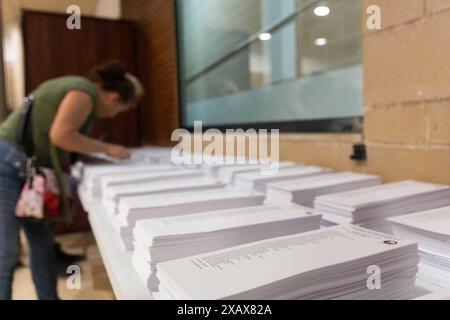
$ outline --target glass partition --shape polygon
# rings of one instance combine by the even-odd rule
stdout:
[[[326,1],[290,0],[177,0],[182,127],[192,127],[195,121],[202,121],[206,127],[237,126],[264,127],[268,126],[283,128],[285,123],[290,123],[290,132],[314,127],[313,131],[326,131],[330,126],[323,127],[324,121],[345,120],[342,126],[331,126],[337,131],[360,131],[360,120],[363,114],[362,97],[362,35],[361,30],[362,0],[332,0]],[[314,121],[323,125],[311,126]]]

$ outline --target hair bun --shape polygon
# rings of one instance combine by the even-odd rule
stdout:
[[[98,84],[103,90],[108,91],[120,93],[120,97],[123,102],[128,102],[134,99],[136,95],[136,90],[131,80],[127,78],[127,72],[124,66],[121,62],[116,60],[112,60],[101,65],[95,67],[89,72],[88,79],[94,83]]]
[[[121,81],[125,80],[126,70],[123,64],[118,61],[111,61],[97,67],[96,71],[101,77],[104,81]]]

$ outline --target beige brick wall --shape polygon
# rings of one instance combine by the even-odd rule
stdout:
[[[442,10],[449,9],[450,9],[450,1],[446,0],[426,0],[425,5],[426,3],[426,7],[427,13],[436,13]]]
[[[423,0],[364,0],[364,9],[368,8],[368,6],[372,5],[376,5],[380,7],[382,15],[382,28],[387,29],[394,26],[411,22],[421,18],[423,16],[425,8]],[[367,29],[363,30],[367,33],[372,31]]]
[[[426,181],[450,184],[450,42],[445,40],[450,38],[450,0],[365,0],[365,5],[376,4],[380,6],[382,14],[382,30],[375,32],[365,32],[364,47],[365,95],[365,142],[368,146],[369,159],[367,163],[368,171],[379,174],[387,181],[406,179],[417,179]]]

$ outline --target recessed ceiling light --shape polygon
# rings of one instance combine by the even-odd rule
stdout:
[[[317,38],[315,41],[315,45],[318,46],[325,46],[328,42],[329,41],[325,38]]]
[[[272,36],[270,33],[262,33],[259,35],[259,39],[262,41],[267,41],[271,40]]]
[[[330,9],[329,7],[324,5],[320,5],[314,9],[314,14],[317,16],[321,17],[328,16],[330,13]]]

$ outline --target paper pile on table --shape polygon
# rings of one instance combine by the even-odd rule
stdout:
[[[113,223],[123,241],[124,249],[132,249],[134,241],[132,231],[137,221],[147,219],[184,215],[209,211],[254,206],[262,204],[265,198],[264,194],[252,191],[224,188],[211,190],[183,192],[177,193],[165,193],[161,194],[132,197],[126,197],[120,201],[118,214],[113,217]]]
[[[323,220],[336,224],[353,223],[371,229],[388,233],[392,233],[392,228],[390,223],[384,219],[401,215],[435,208],[450,205],[450,187],[442,185],[433,184],[410,181],[404,181],[350,191],[317,197],[314,204],[315,209],[323,215]]]
[[[264,174],[260,171],[248,173],[241,173],[236,175],[235,180],[235,186],[250,189],[266,193],[267,184],[279,181],[296,179],[325,174],[331,172],[331,170],[324,168],[311,166],[298,166],[300,167],[284,168],[279,169],[277,173],[273,174]]]
[[[438,300],[445,301],[449,300],[450,302],[450,290],[442,290],[444,291],[440,291],[432,293],[416,298],[415,300]]]
[[[321,216],[304,207],[293,205],[288,208],[283,208],[276,206],[260,206],[209,212],[184,216],[158,219],[142,220],[137,222],[133,232],[135,241],[133,263],[139,275],[151,291],[158,291],[159,281],[157,277],[157,264],[165,261],[182,258],[238,245],[270,238],[300,233],[320,228]]]
[[[131,155],[129,159],[125,159],[121,160],[112,158],[104,153],[82,153],[81,155],[95,162],[105,163],[120,165],[145,164],[167,163],[171,163],[170,159],[171,153],[171,148],[153,147],[147,147],[145,148],[137,148],[131,149]]]
[[[445,289],[450,289],[450,206],[417,213],[389,219],[393,226],[394,233],[400,237],[418,242],[421,259],[419,272],[417,276],[417,286],[434,291]]]
[[[337,173],[327,174],[300,179],[277,182],[268,184],[267,189],[267,201],[270,203],[284,204],[292,202],[309,207],[313,207],[315,198],[319,196],[341,192],[379,185],[381,182],[380,178],[376,176],[348,172],[344,173]]]
[[[132,160],[139,162],[147,162],[159,164],[172,164],[171,153],[173,148],[163,148],[165,147],[160,148],[156,147],[155,148],[143,148],[133,149],[132,156]]]
[[[226,185],[211,177],[186,177],[159,181],[159,179],[156,181],[144,183],[121,185],[113,185],[106,188],[102,200],[104,205],[109,213],[113,215],[117,214],[120,200],[127,197],[148,195],[166,193],[175,193],[191,191],[211,190],[214,189],[224,188]]]
[[[244,157],[208,157],[204,156],[203,159],[203,164],[201,165],[202,169],[205,173],[205,174],[217,177],[220,170],[226,168],[235,167],[236,165],[244,167],[245,166],[252,165],[249,159],[247,159]],[[256,163],[258,161],[253,161]]]
[[[87,191],[89,195],[95,198],[101,197],[101,178],[110,175],[119,175],[133,173],[148,173],[155,172],[170,171],[177,170],[174,166],[170,165],[141,164],[131,164],[125,165],[110,164],[106,165],[88,165],[83,168],[82,179],[82,185]]]
[[[408,296],[414,288],[415,276],[419,259],[416,243],[352,225],[343,225],[330,228],[257,242],[191,257],[163,262],[158,265],[158,276],[160,280],[161,292],[167,294],[166,298],[207,300],[226,299],[246,300],[287,299],[402,299]],[[377,271],[381,270],[380,287],[376,277]]]
[[[137,172],[107,175],[100,178],[100,182],[101,194],[104,195],[105,190],[110,187],[115,186],[119,186],[142,184],[150,182],[166,181],[183,178],[200,178],[205,176],[201,170],[184,169],[172,170],[168,170],[147,172]]]
[[[260,172],[265,167],[260,164],[248,164],[246,165],[240,165],[228,166],[218,169],[217,174],[218,179],[224,183],[231,185],[235,185],[235,179],[236,175],[241,173]],[[281,162],[276,165],[280,168],[289,168],[303,166],[303,165],[299,163],[289,162]]]

